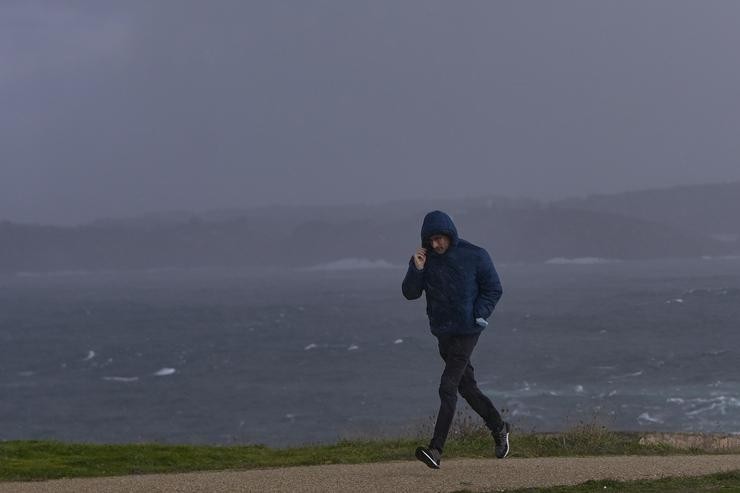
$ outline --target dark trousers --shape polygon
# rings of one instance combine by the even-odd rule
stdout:
[[[438,336],[439,353],[445,362],[445,367],[440,381],[439,392],[441,403],[435,427],[434,434],[429,446],[442,452],[455,412],[458,392],[484,421],[487,427],[492,431],[499,431],[502,425],[501,416],[492,403],[479,389],[474,377],[474,369],[470,362],[470,358],[480,334],[470,335]]]

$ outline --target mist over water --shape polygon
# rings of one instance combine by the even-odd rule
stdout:
[[[187,211],[279,205],[308,206],[501,195],[551,200],[588,194],[739,180],[737,136],[740,77],[738,3],[662,0],[603,3],[576,1],[541,4],[510,2],[373,1],[368,3],[284,1],[217,3],[190,1],[128,2],[0,2],[0,221],[62,225],[82,224],[103,217],[123,217],[161,211]]]
[[[423,300],[408,302],[399,293],[404,270],[398,266],[343,263],[310,270],[267,269],[243,271],[190,270],[22,275],[0,279],[0,439],[53,439],[96,442],[253,443],[280,445],[333,441],[345,437],[390,436],[421,431],[438,410],[437,387],[443,364],[427,326]],[[506,292],[472,356],[479,385],[520,430],[554,431],[594,419],[615,429],[729,432],[740,427],[740,382],[737,376],[740,309],[740,260],[730,258],[620,262],[564,262],[497,265]]]

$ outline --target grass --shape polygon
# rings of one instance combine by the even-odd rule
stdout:
[[[385,440],[344,440],[332,445],[316,445],[287,448],[271,448],[260,445],[223,446],[143,444],[101,444],[67,443],[51,441],[16,441],[0,442],[0,481],[23,480],[42,480],[66,477],[83,477],[230,469],[247,469],[306,465],[364,463],[397,460],[412,460],[415,447],[425,442],[417,437]],[[512,434],[512,457],[590,456],[607,455],[656,455],[706,453],[698,450],[683,450],[661,445],[639,445],[639,434],[615,432],[594,424],[580,424],[565,432],[555,434],[529,433]],[[488,431],[463,417],[457,420],[446,446],[445,458],[458,457],[486,458],[493,457],[492,440]]]
[[[657,480],[645,480],[621,482],[610,480],[589,481],[576,486],[562,486],[543,488],[532,488],[511,490],[507,493],[583,493],[604,492],[635,493],[688,493],[707,492],[740,493],[740,470],[723,473],[687,478],[668,478]]]

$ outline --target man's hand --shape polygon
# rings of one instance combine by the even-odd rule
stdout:
[[[418,249],[415,253],[413,257],[416,269],[421,270],[424,268],[426,260],[426,249],[422,247]]]

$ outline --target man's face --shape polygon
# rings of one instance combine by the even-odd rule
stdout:
[[[439,234],[440,235],[434,235],[430,237],[430,242],[432,247],[437,254],[444,254],[450,246],[450,239],[448,236]]]

